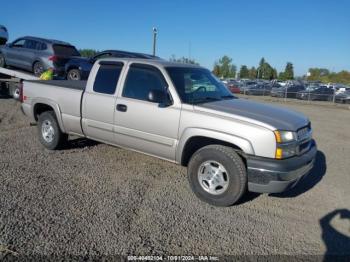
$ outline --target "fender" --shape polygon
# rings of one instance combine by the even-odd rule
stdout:
[[[251,143],[246,139],[241,137],[226,133],[224,133],[208,129],[198,128],[186,128],[183,132],[179,140],[177,147],[175,159],[177,163],[181,163],[183,151],[187,142],[190,138],[199,136],[211,138],[223,141],[229,143],[233,144],[242,149],[244,153],[251,155],[255,155],[254,149]]]
[[[53,108],[58,122],[60,128],[63,133],[65,133],[65,129],[63,124],[61,111],[59,105],[55,102],[52,100],[45,98],[34,98],[31,103],[32,105],[32,109],[33,119],[35,119],[34,110],[36,104],[44,104],[49,106]]]

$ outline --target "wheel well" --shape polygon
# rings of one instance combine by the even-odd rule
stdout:
[[[34,117],[36,121],[38,120],[38,116],[44,112],[49,111],[54,111],[54,109],[50,106],[45,104],[39,103],[34,106]]]
[[[189,139],[186,143],[184,147],[181,161],[181,165],[183,166],[187,166],[192,156],[196,151],[205,146],[216,144],[230,147],[234,149],[240,156],[244,162],[245,164],[245,159],[243,150],[239,147],[231,143],[207,137],[197,136]]]
[[[67,68],[67,72],[73,69],[78,69],[79,70],[78,66],[74,65],[71,66]]]

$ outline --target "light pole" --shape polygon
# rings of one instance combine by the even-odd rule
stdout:
[[[157,28],[155,27],[153,27],[153,56],[155,56],[156,52],[156,44],[157,32]]]

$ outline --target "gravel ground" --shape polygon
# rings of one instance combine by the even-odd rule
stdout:
[[[19,110],[21,104],[11,99],[0,99],[0,252],[7,253],[12,251],[22,255],[73,255],[84,256],[126,254],[218,255],[257,254],[293,254],[322,255],[326,253],[350,253],[350,110],[344,107],[313,105],[289,102],[281,105],[305,113],[312,121],[314,133],[319,149],[316,166],[311,175],[296,188],[284,194],[268,195],[248,194],[240,204],[227,208],[213,207],[198,200],[191,191],[187,181],[185,168],[137,153],[82,139],[73,139],[65,150],[50,152],[39,144],[35,127],[30,127],[28,121]]]

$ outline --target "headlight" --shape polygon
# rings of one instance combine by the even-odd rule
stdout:
[[[274,131],[274,132],[276,139],[276,151],[275,158],[278,159],[282,159],[291,157],[297,154],[297,135],[295,132],[287,131]]]
[[[274,133],[276,138],[276,142],[279,143],[286,143],[290,142],[295,141],[297,140],[297,136],[295,132],[287,131],[281,131],[276,130]]]

